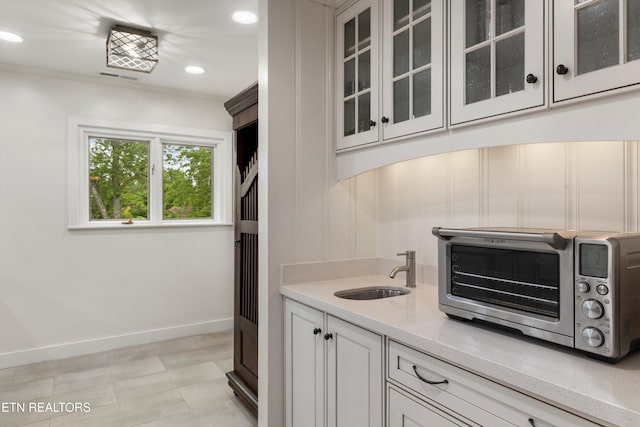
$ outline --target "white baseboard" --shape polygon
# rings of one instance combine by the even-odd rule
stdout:
[[[226,318],[217,320],[178,326],[145,331],[62,344],[4,353],[0,353],[0,369],[27,364],[88,354],[131,346],[143,344],[175,338],[208,333],[225,331],[233,328],[233,318]]]

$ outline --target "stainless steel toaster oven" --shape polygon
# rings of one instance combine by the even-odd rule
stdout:
[[[438,287],[439,308],[450,317],[484,321],[516,329],[527,335],[577,349],[610,362],[616,362],[640,343],[640,233],[617,233],[509,228],[487,228],[459,229],[435,227],[432,233],[438,237]]]

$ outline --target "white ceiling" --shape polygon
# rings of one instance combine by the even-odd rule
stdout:
[[[230,98],[257,80],[258,44],[258,24],[240,25],[230,19],[235,10],[249,10],[257,14],[258,0],[0,0],[0,31],[11,31],[24,37],[24,43],[16,44],[0,41],[0,63],[97,77],[102,72],[137,78],[136,84],[157,86]],[[109,30],[115,23],[148,30],[159,37],[159,63],[150,74],[106,67],[106,40]],[[194,76],[183,71],[186,65],[200,65],[208,71],[204,74]]]

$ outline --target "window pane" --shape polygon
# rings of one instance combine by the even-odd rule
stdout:
[[[395,124],[409,119],[409,78],[406,77],[393,83],[393,99],[394,105],[393,114],[394,112],[393,121]]]
[[[368,89],[370,86],[370,76],[371,72],[370,55],[370,50],[368,50],[358,56],[358,91],[362,91]]]
[[[627,61],[635,60],[640,58],[640,1],[634,0],[628,0],[627,5]]]
[[[345,58],[355,53],[355,17],[347,22],[344,26],[344,56]]]
[[[431,114],[431,69],[426,69],[413,75],[413,117],[419,117]]]
[[[148,219],[148,181],[149,159],[149,146],[147,142],[109,139],[94,137],[90,137],[89,186],[90,193],[89,202],[90,220],[127,219]]]
[[[355,134],[355,97],[344,102],[343,118],[344,128],[344,136],[347,136]]]
[[[466,34],[465,38],[466,42],[465,46],[470,47],[486,40],[490,37],[491,27],[491,0],[466,0],[465,18],[466,22],[465,29]]]
[[[358,16],[358,50],[362,50],[370,45],[371,23],[370,12],[370,8],[368,8],[362,12]]]
[[[353,58],[344,63],[344,97],[354,94],[355,90],[355,59]]]
[[[393,37],[393,76],[395,77],[409,71],[409,31],[408,29],[400,33]]]
[[[364,132],[370,130],[371,114],[370,97],[370,93],[366,93],[358,97],[358,132]]]
[[[502,40],[496,43],[496,96],[498,96],[524,90],[524,43],[525,33],[520,33],[516,35]]]
[[[213,149],[209,147],[200,147],[170,144],[163,144],[163,219],[212,218],[212,167]]]
[[[413,19],[415,20],[431,12],[431,1],[425,0],[413,0]]]
[[[525,21],[524,0],[499,0],[496,5],[496,35],[499,35],[523,26]]]
[[[394,26],[393,24],[394,31],[408,24],[409,20],[409,0],[394,0],[394,4],[393,8],[394,14]]]
[[[578,51],[578,75],[619,64],[619,5],[618,0],[603,0],[586,6],[578,11],[577,19],[578,33],[577,37]]]
[[[466,54],[466,83],[465,87],[466,93],[466,104],[469,104],[490,98],[491,94],[491,50],[490,46],[486,46]]]
[[[413,70],[428,64],[431,62],[431,19],[425,19],[425,20],[414,26],[413,37]]]

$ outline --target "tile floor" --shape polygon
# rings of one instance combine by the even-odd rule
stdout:
[[[157,427],[195,426],[234,427],[257,426],[257,420],[234,395],[227,384],[225,373],[232,369],[233,346],[233,331],[193,336],[54,361],[45,362],[0,370],[0,426],[63,427],[81,426],[120,427],[134,426]],[[65,404],[90,404],[90,411],[64,412],[74,407]]]

